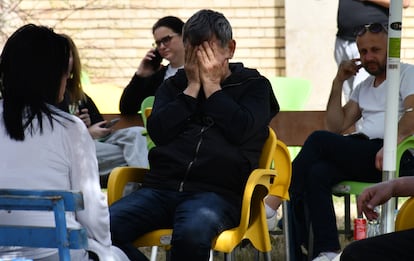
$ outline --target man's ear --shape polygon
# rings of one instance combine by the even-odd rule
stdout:
[[[228,54],[227,58],[229,59],[233,58],[234,53],[235,51],[236,45],[236,41],[232,39],[233,40],[230,40],[227,46],[228,48]]]

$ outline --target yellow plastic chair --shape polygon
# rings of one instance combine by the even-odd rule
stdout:
[[[414,228],[414,197],[411,197],[405,201],[399,210],[397,216],[396,215],[395,227],[395,231],[399,231]]]
[[[241,213],[241,220],[239,226],[222,232],[212,243],[212,249],[220,252],[224,252],[227,260],[231,260],[231,255],[227,254],[232,252],[236,246],[240,244],[243,239],[248,239],[257,250],[263,253],[266,260],[270,260],[271,244],[267,226],[265,210],[263,199],[269,191],[285,200],[289,199],[288,190],[290,183],[290,159],[286,148],[278,149],[276,133],[269,127],[269,136],[264,145],[259,162],[259,168],[254,170],[249,177],[244,191],[242,208]],[[108,200],[110,205],[122,196],[124,186],[131,181],[140,182],[145,174],[149,170],[131,167],[118,167],[111,172],[108,183]],[[148,233],[137,239],[134,243],[135,247],[154,246],[164,247],[167,251],[170,246],[170,241],[172,233],[172,229],[160,229]],[[274,159],[282,163],[276,165],[275,170],[270,168]]]

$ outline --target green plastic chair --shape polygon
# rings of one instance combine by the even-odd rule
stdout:
[[[152,108],[152,107],[154,103],[155,97],[153,96],[148,96],[142,101],[139,113],[140,113],[143,121],[144,127],[146,127],[147,116],[146,118],[145,114],[145,109],[148,108]]]
[[[311,91],[311,82],[307,79],[291,77],[280,77],[279,76],[270,78],[271,85],[274,93],[279,103],[280,109],[282,111],[299,111],[303,110],[309,98]],[[299,152],[301,148],[300,146],[288,146],[289,151],[292,159],[294,159]]]
[[[140,112],[139,112],[141,115],[144,127],[146,128],[147,124],[147,116],[145,112],[147,108],[152,108],[155,98],[154,96],[148,96],[142,101],[140,109]],[[147,140],[147,146],[148,150],[149,150],[156,145],[154,143],[148,134],[147,130],[145,129],[142,133],[142,135],[146,136]]]
[[[273,91],[275,94],[279,103],[280,109],[282,111],[299,111],[303,109],[309,98],[311,91],[311,83],[308,79],[289,77],[281,77],[277,76],[270,79]]]

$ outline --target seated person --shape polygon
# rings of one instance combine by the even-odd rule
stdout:
[[[268,124],[279,109],[269,81],[259,74],[257,70],[246,68],[240,63],[234,64],[229,62],[235,51],[236,43],[232,38],[232,30],[229,22],[222,14],[211,10],[201,10],[194,14],[185,24],[183,30],[183,38],[185,49],[185,70],[181,70],[162,84],[157,92],[152,112],[147,121],[148,131],[156,146],[149,151],[150,171],[144,178],[143,187],[114,203],[110,208],[111,230],[113,242],[123,250],[131,260],[147,260],[147,258],[133,246],[132,241],[148,232],[162,228],[173,228],[171,255],[171,260],[208,260],[212,241],[221,231],[235,227],[239,224],[243,191],[249,175],[257,166],[263,145],[268,136]]]
[[[140,109],[141,104],[144,99],[149,96],[154,96],[156,91],[164,80],[174,75],[178,69],[183,68],[184,62],[184,48],[182,40],[182,28],[185,23],[178,18],[173,16],[166,16],[158,20],[152,27],[152,31],[155,42],[153,48],[149,50],[141,61],[137,70],[129,83],[125,88],[122,94],[119,107],[121,114],[136,114]],[[163,58],[170,62],[166,67],[160,64]]]
[[[76,46],[72,39],[66,35],[62,35],[69,40],[71,51],[71,58],[73,61],[73,66],[69,77],[67,81],[67,85],[64,100],[59,104],[59,108],[78,116],[85,124],[88,128],[90,134],[95,142],[96,151],[98,162],[99,172],[101,176],[101,185],[106,188],[107,179],[109,174],[113,168],[120,166],[127,166],[148,167],[148,162],[147,158],[148,154],[146,137],[142,135],[144,128],[139,126],[121,129],[113,132],[111,128],[106,127],[107,122],[103,118],[94,102],[83,90],[81,80],[81,63],[78,51]]]
[[[67,39],[45,27],[28,24],[18,29],[7,41],[1,54],[0,65],[0,90],[3,98],[0,102],[0,183],[2,188],[33,189],[77,190],[83,193],[85,210],[65,216],[69,227],[84,227],[87,231],[88,249],[98,255],[100,261],[128,260],[121,250],[111,246],[109,223],[109,214],[105,195],[101,192],[94,144],[83,122],[78,118],[62,111],[55,107],[63,98],[70,69],[70,47]],[[48,213],[32,211],[1,211],[0,212],[0,225],[54,226],[53,212]],[[0,247],[0,259],[8,260],[21,257],[36,260],[59,260],[57,249],[47,248],[13,247]],[[88,252],[84,249],[70,250],[71,260],[89,260]]]
[[[327,116],[326,120],[328,131],[316,131],[310,135],[292,164],[292,178],[290,188],[290,203],[293,220],[293,231],[295,251],[298,261],[302,255],[301,246],[307,247],[307,219],[311,222],[314,241],[314,260],[332,260],[340,251],[336,219],[332,198],[332,187],[341,181],[350,180],[365,182],[379,182],[382,178],[383,141],[384,135],[384,119],[386,107],[387,90],[390,86],[386,78],[387,50],[387,29],[383,24],[375,23],[362,26],[358,32],[356,39],[360,57],[342,62],[334,79],[327,107]],[[399,101],[398,143],[414,133],[414,113],[410,111],[414,108],[414,66],[406,64],[401,64],[399,90]],[[370,76],[359,84],[352,93],[349,101],[342,107],[341,94],[344,82],[358,72],[363,66]],[[364,119],[356,125],[357,133],[345,136],[342,134],[360,119]],[[402,161],[413,161],[413,156],[409,151],[403,155]]]
[[[346,246],[340,258],[341,261],[374,260],[414,260],[414,253],[412,250],[412,244],[414,241],[414,228],[402,231],[394,232],[356,241]],[[402,177],[392,180],[382,182],[364,190],[362,194],[358,196],[357,204],[358,208],[358,214],[361,215],[363,211],[369,220],[378,219],[378,214],[375,210],[375,207],[385,203],[392,197],[401,197],[414,196],[414,177]]]

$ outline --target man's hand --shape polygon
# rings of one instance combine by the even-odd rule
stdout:
[[[199,65],[197,55],[198,47],[194,47],[190,45],[188,45],[187,47],[186,45],[185,55],[185,59],[184,70],[185,70],[188,81],[188,85],[186,89],[184,90],[184,94],[191,96],[195,98],[197,97],[201,86],[200,76],[199,69]]]
[[[379,214],[375,211],[375,207],[384,203],[390,199],[393,195],[394,191],[393,182],[381,182],[364,190],[358,197],[357,201],[358,215],[359,217],[364,212],[368,220],[377,219]]]
[[[375,160],[375,166],[378,170],[382,171],[383,167],[383,157],[384,149],[382,148],[377,152]]]
[[[221,89],[220,83],[225,76],[224,74],[225,72],[224,68],[229,65],[226,64],[226,60],[217,49],[217,42],[210,42],[204,41],[199,47],[197,54],[198,59],[200,68],[200,77],[201,81],[206,97],[207,98],[215,92]]]
[[[341,63],[339,66],[338,71],[336,77],[336,79],[343,82],[352,76],[356,75],[361,67],[362,69],[362,63],[361,65],[360,60],[359,58],[357,59],[353,59],[346,61],[341,62]]]

